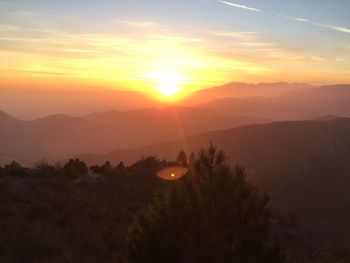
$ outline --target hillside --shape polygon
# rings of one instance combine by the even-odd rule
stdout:
[[[246,98],[255,97],[276,97],[289,92],[302,89],[306,90],[312,88],[313,86],[303,83],[288,83],[284,82],[266,83],[251,84],[247,83],[232,82],[223,85],[211,88],[198,91],[191,95],[187,101],[184,102],[189,105],[193,105],[201,103],[205,103],[229,97],[230,98],[242,99]]]
[[[179,140],[187,136],[201,133],[212,130],[239,126],[251,123],[265,122],[255,117],[219,114],[212,110],[172,107],[160,109],[149,109],[121,112],[115,111],[103,113],[96,113],[79,117],[73,117],[65,115],[54,115],[32,121],[24,121],[18,120],[4,113],[0,114],[0,158],[5,160],[14,159],[31,166],[34,162],[44,158],[50,161],[54,161],[85,152],[103,153],[118,148],[138,147],[143,145],[172,140]]]
[[[171,160],[175,158],[177,153],[182,149],[189,151],[197,150],[212,141],[214,145],[226,152],[229,158],[229,164],[233,166],[238,164],[247,167],[249,175],[249,180],[272,196],[273,204],[283,210],[294,211],[303,218],[311,220],[317,219],[318,223],[328,226],[346,226],[350,218],[350,213],[342,208],[349,206],[350,200],[348,195],[350,182],[350,164],[349,160],[350,152],[350,119],[344,118],[330,121],[304,121],[278,122],[269,124],[253,125],[208,133],[188,138],[183,142],[173,142],[158,144],[131,150],[121,150],[112,152],[107,155],[97,155],[89,154],[78,156],[90,164],[102,163],[108,160],[115,164],[121,160],[130,163],[142,157],[151,154]]]
[[[256,97],[242,98],[228,97],[197,105],[202,108],[214,109],[219,112],[227,114],[238,114],[258,116],[262,118],[267,118],[277,120],[313,119],[323,115],[327,115],[350,116],[350,84],[326,86],[315,88],[305,88],[287,92],[275,97]]]

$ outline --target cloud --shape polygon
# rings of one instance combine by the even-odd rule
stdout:
[[[336,25],[332,25],[314,22],[307,18],[289,16],[281,14],[277,14],[277,16],[285,18],[291,20],[299,22],[307,23],[311,25],[321,27],[335,31],[345,33],[350,33],[350,27]],[[234,7],[243,9],[256,12],[264,12],[260,9],[256,9],[258,8],[251,7],[244,5],[234,3],[223,0],[218,0],[220,3]]]
[[[11,12],[12,15],[20,17],[32,17],[39,16],[41,15],[34,12],[30,11],[19,10],[21,11],[17,11]]]
[[[297,17],[289,16],[281,14],[278,14],[277,16],[291,20],[297,21],[299,22],[312,23],[309,19],[305,18]]]
[[[151,20],[112,20],[106,29],[106,24],[88,23],[89,30],[80,31],[74,28],[58,27],[49,23],[44,24],[36,19],[31,19],[31,14],[21,12],[19,15],[23,15],[28,21],[38,21],[35,27],[34,22],[22,25],[14,24],[0,24],[0,54],[7,63],[0,65],[8,69],[25,69],[24,75],[37,76],[58,77],[62,76],[93,79],[106,81],[106,86],[111,82],[140,78],[150,71],[156,72],[161,70],[180,71],[191,76],[190,81],[216,84],[226,78],[256,75],[273,74],[280,72],[288,72],[294,69],[297,71],[307,63],[328,69],[332,66],[324,58],[313,56],[310,52],[299,47],[291,48],[278,41],[265,37],[261,32],[247,31],[221,31],[210,28],[199,28],[189,25],[178,27],[172,25],[160,24]],[[350,48],[349,42],[344,47],[345,51],[340,50],[333,58],[334,63],[336,57],[346,57],[346,48]],[[305,23],[314,23],[307,19],[294,16],[294,20]],[[348,61],[338,64],[338,67],[346,67]],[[78,23],[86,22],[77,20]]]
[[[234,7],[243,9],[256,12],[262,12],[262,10],[244,5],[234,3],[222,0],[219,0],[219,2],[224,4],[227,5]]]
[[[152,27],[158,26],[158,24],[154,22],[150,21],[136,21],[124,20],[120,20],[115,22],[122,24],[133,27],[141,28]]]
[[[209,33],[215,36],[227,38],[232,38],[237,39],[243,41],[255,41],[257,37],[259,34],[256,32],[246,32],[228,31],[213,31]]]
[[[19,28],[17,26],[13,25],[4,24],[0,24],[0,32],[6,32],[19,30]]]
[[[79,74],[69,73],[65,73],[57,71],[49,71],[33,70],[18,70],[24,73],[27,73],[35,75],[53,76],[76,76]]]
[[[264,37],[261,33],[255,32],[215,31],[211,31],[210,34],[214,36],[217,42],[211,44],[212,46],[211,52],[215,55],[224,59],[233,60],[238,60],[250,62],[254,64],[267,66],[266,61],[300,61],[304,60],[307,55],[304,50],[292,49],[281,46],[281,44],[277,42]]]
[[[7,6],[14,6],[14,4],[2,1],[0,1],[0,5]]]
[[[314,22],[306,18],[295,17],[283,15],[279,14],[278,16],[292,20],[300,22],[308,23],[308,24],[312,25],[329,29],[334,31],[346,33],[350,33],[350,28],[342,26],[331,25],[319,23]]]
[[[326,58],[318,56],[311,55],[309,58],[310,59],[313,61],[319,62],[323,62],[327,60]]]
[[[314,24],[320,26],[324,27],[337,31],[346,33],[350,33],[350,28],[338,26],[330,25],[315,24],[317,23]]]
[[[282,14],[276,14],[277,16],[285,18],[291,20],[299,22],[306,23],[311,25],[320,27],[332,30],[333,31],[345,33],[350,33],[350,27],[336,25],[332,25],[314,22],[307,18],[297,17],[284,15]],[[263,12],[263,10],[252,7],[247,7],[249,6],[234,3],[223,0],[218,0],[218,2],[234,7],[243,9],[256,12]]]

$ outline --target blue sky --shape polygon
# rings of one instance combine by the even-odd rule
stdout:
[[[235,8],[228,8],[218,1],[212,0],[179,0],[175,1],[159,0],[98,0],[93,1],[89,0],[77,0],[73,1],[69,0],[52,1],[42,0],[9,0],[7,1],[0,1],[1,10],[17,10],[48,13],[58,15],[73,15],[85,17],[90,17],[97,20],[107,20],[113,18],[122,18],[146,20],[155,20],[159,22],[170,23],[188,23],[201,26],[226,26],[227,23],[245,27],[255,26],[267,29],[275,20],[273,15],[282,14],[289,16],[307,18],[316,22],[326,24],[349,26],[350,22],[350,17],[347,12],[350,10],[350,2],[346,0],[312,0],[304,1],[300,0],[290,1],[264,0],[256,1],[226,1],[259,9],[263,11],[263,15],[250,14],[245,9]],[[282,29],[288,22],[281,22],[278,26],[276,23],[274,29]]]

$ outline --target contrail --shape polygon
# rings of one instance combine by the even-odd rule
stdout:
[[[220,0],[218,1],[224,4],[238,8],[239,8],[251,11],[258,12],[262,12],[262,10],[256,8],[250,7],[243,5],[237,4],[230,2],[222,0]]]

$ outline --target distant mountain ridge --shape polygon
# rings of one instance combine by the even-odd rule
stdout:
[[[320,87],[316,88],[291,89],[290,84],[276,83],[272,87],[281,89],[281,85],[286,85],[285,93],[281,95],[272,97],[224,98],[192,107],[184,107],[146,108],[141,110],[119,111],[115,110],[101,113],[94,113],[77,117],[73,117],[63,114],[58,114],[29,121],[19,120],[3,112],[0,113],[0,158],[14,158],[27,164],[31,164],[43,158],[53,161],[86,152],[101,153],[107,152],[120,148],[128,149],[145,145],[173,140],[179,140],[185,137],[211,131],[257,123],[265,123],[269,121],[300,120],[308,120],[331,115],[343,117],[350,116],[350,85],[346,84]],[[264,90],[265,84],[253,85]],[[247,83],[242,86],[249,86]]]
[[[167,103],[158,99],[153,95],[143,92],[130,91],[119,89],[87,88],[71,89],[67,88],[57,89],[38,89],[28,88],[24,89],[6,88],[0,89],[0,101],[1,109],[21,119],[30,120],[34,118],[63,113],[72,116],[78,116],[85,115],[91,112],[105,112],[111,109],[116,109],[121,111],[125,111],[155,107],[166,107]],[[198,91],[188,96],[184,101],[177,102],[178,106],[193,106],[197,104],[204,103],[226,97],[242,98],[259,96],[266,97],[277,96],[283,93],[294,90],[313,87],[309,85],[301,83],[290,83],[282,82],[253,84],[232,82],[223,85]]]
[[[14,117],[10,115],[5,112],[0,110],[0,122],[11,122],[9,121],[14,122],[19,120]]]
[[[350,116],[350,84],[343,84],[339,85],[324,86],[316,88],[298,89],[299,90],[290,91],[276,97],[262,97],[236,98],[228,97],[197,105],[197,107],[212,109],[214,109],[218,112],[226,114],[233,114],[251,115],[263,118],[278,120],[314,119],[322,115],[327,115]]]
[[[169,107],[162,109],[150,109],[128,111],[124,112],[114,111],[103,113],[96,113],[79,117],[72,117],[62,114],[58,114],[30,121],[24,121],[16,119],[4,113],[0,113],[0,158],[6,158],[10,157],[29,165],[44,158],[50,161],[55,161],[84,152],[95,152],[100,153],[110,151],[116,148],[127,148],[140,146],[158,142],[181,139],[187,136],[201,133],[207,131],[224,128],[235,127],[246,124],[266,122],[266,120],[248,116],[238,116],[219,114],[212,110],[177,107]]]
[[[253,97],[276,97],[288,92],[299,90],[310,89],[314,87],[314,86],[304,83],[291,83],[283,82],[263,83],[253,84],[237,82],[232,82],[223,85],[207,89],[201,90],[191,95],[188,100],[187,103],[192,106],[196,104],[205,103],[215,100],[226,98],[228,97],[237,99],[241,99]]]
[[[135,109],[140,109],[150,107],[164,107],[165,104],[146,93],[142,92],[120,90],[116,89],[91,88],[81,89],[83,88],[71,89],[66,88],[58,89],[32,89],[0,88],[0,106],[2,110],[12,115],[17,116],[21,119],[30,120],[39,117],[64,113],[71,116],[80,116],[94,111],[101,112],[112,109],[116,109],[124,111]]]
[[[84,119],[92,121],[101,122],[111,122],[124,121],[130,119],[138,120],[139,119],[146,118],[150,116],[158,117],[163,114],[174,114],[174,107],[165,107],[161,109],[155,108],[147,108],[140,110],[121,111],[113,110],[107,112],[93,113],[86,115],[82,116]],[[218,115],[215,110],[211,110],[203,108],[176,107],[176,113],[180,115],[184,115],[184,114],[188,117],[193,117],[210,118],[214,117]]]

